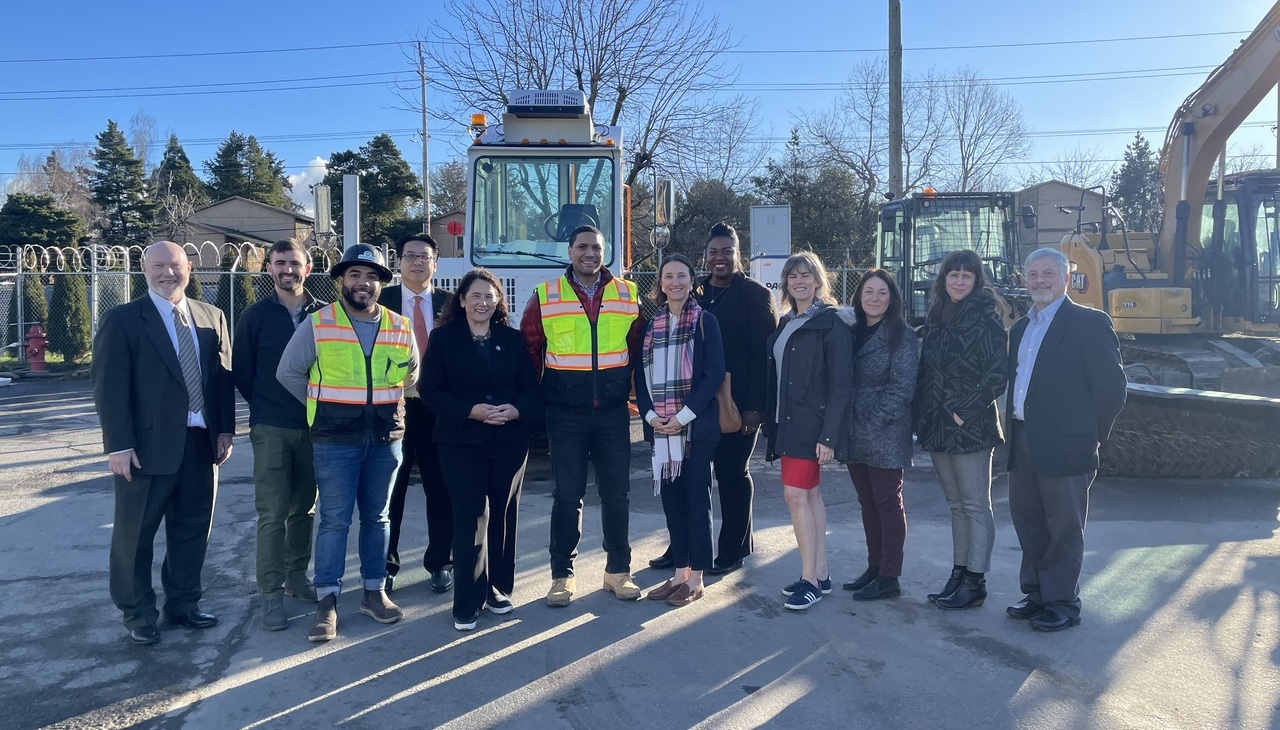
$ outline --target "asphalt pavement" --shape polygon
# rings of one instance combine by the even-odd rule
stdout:
[[[358,614],[358,569],[353,528],[337,641],[317,646],[304,639],[314,605],[286,598],[292,624],[282,633],[262,630],[254,576],[255,511],[244,405],[234,454],[221,472],[202,606],[222,619],[216,628],[200,631],[161,626],[163,641],[149,648],[130,645],[107,592],[107,557],[112,517],[112,486],[86,381],[14,383],[0,391],[0,724],[4,728],[592,728],[1280,728],[1280,481],[1101,480],[1093,487],[1083,580],[1083,624],[1058,634],[1040,634],[1003,613],[1017,599],[1018,546],[1009,520],[1004,476],[993,485],[998,534],[985,607],[953,612],[938,610],[924,598],[944,583],[951,565],[950,515],[924,453],[907,473],[905,496],[910,523],[901,598],[860,605],[838,588],[865,566],[865,547],[852,486],[843,470],[831,466],[823,474],[829,521],[828,552],[836,591],[806,612],[785,611],[780,590],[800,569],[775,465],[756,461],[756,552],[739,572],[709,581],[705,599],[678,610],[655,601],[621,602],[600,588],[603,559],[597,500],[589,495],[577,572],[579,592],[567,609],[549,609],[542,600],[550,583],[547,554],[550,489],[545,464],[533,463],[521,503],[515,611],[503,617],[483,614],[476,632],[453,630],[449,596],[431,593],[420,562],[426,527],[421,491],[411,492],[402,541],[410,550],[394,596],[406,619],[387,627]],[[647,589],[669,576],[645,564],[666,546],[665,524],[641,445],[633,451],[631,541],[637,581]]]

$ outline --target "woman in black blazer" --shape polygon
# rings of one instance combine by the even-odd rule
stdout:
[[[528,450],[530,420],[540,416],[542,407],[538,383],[519,332],[508,325],[508,309],[501,283],[491,272],[479,267],[465,275],[459,283],[456,296],[446,305],[438,326],[431,333],[419,389],[425,402],[437,415],[433,438],[438,445],[442,471],[453,505],[455,532],[453,547],[456,580],[453,613],[456,630],[474,630],[481,607],[499,615],[512,612],[511,594],[514,588],[518,504]]]

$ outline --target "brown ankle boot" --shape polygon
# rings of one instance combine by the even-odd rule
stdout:
[[[336,606],[337,594],[328,594],[318,603],[314,622],[308,633],[308,640],[314,642],[324,642],[332,640],[337,637],[337,615]]]

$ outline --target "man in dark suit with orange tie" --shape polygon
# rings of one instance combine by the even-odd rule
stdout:
[[[163,519],[166,529],[166,552],[161,575],[165,595],[164,612],[170,624],[203,629],[217,624],[217,617],[199,610],[202,571],[212,519],[218,466],[230,456],[235,426],[230,339],[224,314],[216,307],[184,297],[192,268],[183,247],[163,240],[146,248],[142,261],[149,293],[110,310],[102,318],[93,347],[92,376],[94,399],[115,484],[115,508],[110,555],[110,593],[135,644],[158,642],[156,596],[151,583],[154,537]]]
[[[430,575],[431,589],[439,594],[449,591],[453,585],[451,549],[454,531],[452,502],[444,484],[436,445],[433,439],[436,417],[419,396],[418,386],[405,391],[405,428],[403,461],[396,476],[389,505],[390,537],[388,550],[386,590],[390,592],[401,565],[399,541],[407,494],[413,466],[417,465],[426,500],[428,543],[424,552],[423,564]],[[410,319],[421,360],[424,356],[429,336],[451,293],[434,287],[431,280],[435,272],[438,247],[433,238],[424,232],[404,237],[396,245],[401,284],[384,288],[378,303]]]

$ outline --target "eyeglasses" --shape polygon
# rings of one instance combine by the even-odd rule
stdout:
[[[430,262],[434,260],[434,256],[430,254],[425,254],[407,253],[409,254],[404,254],[399,258],[406,263],[414,263],[421,261]]]

